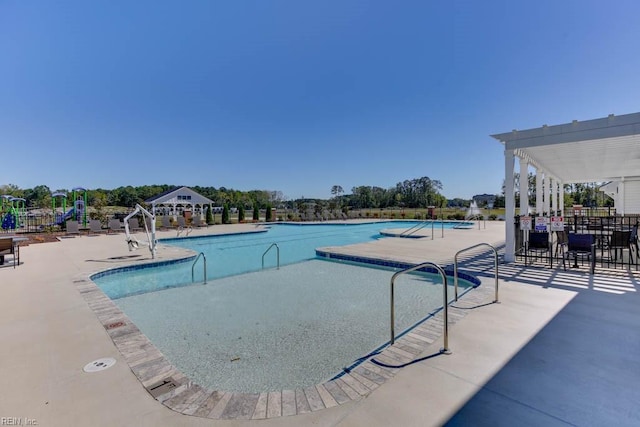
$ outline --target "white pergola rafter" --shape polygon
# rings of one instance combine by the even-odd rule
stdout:
[[[576,120],[566,124],[550,126],[544,125],[538,128],[491,135],[505,145],[505,182],[513,178],[514,157],[522,159],[553,180],[552,189],[557,192],[557,183],[565,184],[591,182],[622,181],[626,179],[640,177],[640,112],[618,116],[612,114],[608,117],[580,122]],[[515,231],[510,219],[515,217],[514,188],[507,186],[506,201],[506,244],[505,261],[515,260]],[[550,190],[545,188],[545,195]]]

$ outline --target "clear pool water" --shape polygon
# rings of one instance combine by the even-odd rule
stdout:
[[[365,267],[317,259],[277,268],[223,278],[201,285],[175,288],[117,299],[116,303],[175,366],[199,385],[228,391],[257,392],[304,387],[320,383],[336,375],[344,368],[389,340],[389,283],[393,270]],[[442,286],[440,277],[424,273],[399,276],[396,282],[396,332],[411,326],[442,306]],[[121,279],[126,280],[132,272],[124,272]],[[468,287],[469,282],[461,281],[461,286]]]
[[[417,223],[410,221],[389,221],[363,224],[274,224],[267,232],[235,235],[172,239],[163,239],[161,243],[183,247],[205,253],[207,260],[207,274],[209,280],[248,272],[262,270],[262,254],[275,242],[280,249],[280,266],[315,258],[315,248],[327,246],[337,246],[364,242],[382,238],[379,231],[390,228],[409,228]],[[94,280],[110,298],[115,299],[131,295],[184,285],[192,283],[192,262],[181,262],[173,265],[135,270],[124,280],[120,273],[112,275],[98,275]],[[276,267],[276,252],[274,247],[264,258],[265,267]],[[195,281],[203,281],[203,267],[199,264],[195,270]],[[444,221],[443,227],[450,228],[461,223]],[[437,222],[439,228],[441,223]]]

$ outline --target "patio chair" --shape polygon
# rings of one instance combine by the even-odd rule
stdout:
[[[98,220],[90,220],[89,223],[89,232],[91,233],[100,234],[106,231],[108,231],[103,229],[102,230],[102,225],[100,221]]]
[[[568,242],[568,233],[569,235],[568,227],[565,227],[564,231],[556,231],[556,240],[554,253],[554,257],[557,258],[560,253],[563,259],[565,254]]]
[[[164,229],[172,229],[176,227],[172,225],[170,219],[170,217],[166,215],[163,215],[161,221],[161,227]]]
[[[109,220],[108,225],[108,231],[111,232],[122,232],[123,230],[123,226],[122,222],[118,219],[113,218]]]
[[[197,215],[192,218],[192,226],[197,227],[203,227],[208,225],[203,221],[199,215]]]
[[[525,265],[529,264],[528,263],[528,259],[529,253],[534,253],[537,258],[544,254],[548,255],[549,261],[549,265],[552,266],[553,260],[551,256],[551,243],[549,239],[549,232],[538,232],[536,233],[529,233],[529,239],[525,245]]]
[[[135,218],[131,218],[128,220],[129,230],[132,232],[136,232],[140,230],[141,229],[138,219],[134,217]]]
[[[4,256],[9,254],[13,255],[13,266],[15,270],[16,264],[16,260],[18,265],[20,264],[19,253],[19,248],[18,243],[14,242],[12,238],[0,238],[0,256],[4,264]]]
[[[630,264],[634,263],[633,262],[632,244],[633,244],[631,237],[632,231],[613,230],[608,243],[607,247],[609,254],[609,260],[613,259],[616,263],[618,259],[618,253],[620,253],[620,262],[623,262],[623,251],[627,249],[629,250]]]
[[[78,235],[80,234],[79,225],[77,221],[73,220],[69,220],[67,221],[66,222],[66,234],[69,235]]]
[[[563,267],[566,271],[566,259],[574,259],[574,267],[578,267],[577,262],[579,258],[583,261],[587,259],[590,263],[590,272],[593,274],[595,270],[595,245],[594,236],[591,234],[580,234],[570,233],[568,236],[567,249],[563,257]]]

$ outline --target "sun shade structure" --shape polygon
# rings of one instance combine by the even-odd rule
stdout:
[[[515,157],[519,159],[520,171],[526,176],[530,165],[536,169],[536,215],[554,214],[563,215],[563,184],[593,182],[609,182],[603,190],[614,198],[617,213],[622,214],[640,213],[640,112],[618,116],[612,115],[602,118],[551,126],[544,125],[538,128],[491,135],[505,145],[505,196],[506,238],[505,261],[515,261],[515,231],[510,219],[515,217]],[[528,194],[527,179],[520,180],[519,194]],[[520,212],[527,212],[527,198],[520,198]]]
[[[212,209],[214,202],[191,189],[184,186],[167,191],[145,201],[145,203],[151,206],[153,215],[156,215],[156,209],[161,208],[163,214],[177,215],[178,208],[190,207],[192,211],[204,210],[204,207],[208,205],[209,209]]]

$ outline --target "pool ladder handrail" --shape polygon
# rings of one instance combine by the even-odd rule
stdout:
[[[202,252],[200,252],[192,264],[192,283],[195,282],[194,269],[196,264],[201,257],[203,258],[204,278],[204,284],[208,283],[207,282],[207,262],[205,254]]]
[[[411,272],[429,266],[434,267],[442,277],[443,281],[443,323],[443,346],[440,350],[440,353],[446,354],[450,354],[452,353],[448,346],[448,301],[447,278],[446,274],[443,268],[437,264],[432,262],[424,262],[424,263],[396,272],[392,277],[390,283],[391,296],[390,319],[391,324],[390,329],[391,334],[390,341],[390,345],[395,344],[395,320],[394,297],[394,283],[396,278],[400,275]]]
[[[262,269],[264,269],[264,260],[265,256],[274,246],[276,247],[277,257],[277,269],[279,269],[280,263],[280,250],[278,245],[276,244],[278,243],[274,243],[269,246],[269,248],[263,253],[262,258]]]
[[[413,234],[421,229],[425,227],[430,223],[434,223],[433,222],[432,220],[426,220],[420,222],[406,230],[401,233],[400,232],[400,236],[409,236]]]
[[[480,243],[475,245],[465,248],[457,252],[454,257],[454,291],[455,301],[458,301],[458,257],[461,253],[483,246],[487,246],[493,250],[495,256],[494,258],[495,280],[495,296],[494,303],[499,303],[498,292],[498,273],[498,253],[497,249],[493,246],[487,243]]]

